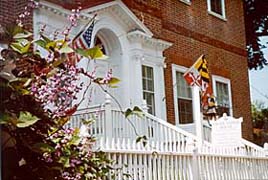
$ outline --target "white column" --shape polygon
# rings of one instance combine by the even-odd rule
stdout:
[[[131,56],[131,63],[129,69],[130,73],[131,72],[129,81],[130,85],[130,89],[131,95],[130,93],[131,102],[131,106],[142,104],[143,100],[142,81],[142,65],[141,60],[143,57],[142,53],[138,51],[139,52],[135,52],[135,54]]]
[[[203,137],[203,128],[201,112],[200,105],[200,95],[199,93],[200,89],[201,88],[196,85],[195,85],[193,86],[192,87],[193,91],[192,89],[193,106],[193,117],[195,124],[196,131],[196,135],[198,139],[198,144],[201,145],[202,145]]]

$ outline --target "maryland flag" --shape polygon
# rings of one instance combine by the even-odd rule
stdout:
[[[185,79],[190,86],[196,85],[200,87],[201,88],[202,96],[202,103],[204,107],[206,100],[207,102],[207,96],[212,94],[212,88],[210,85],[210,78],[208,69],[208,65],[205,55],[201,55],[197,60],[183,75]]]

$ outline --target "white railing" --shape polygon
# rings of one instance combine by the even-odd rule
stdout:
[[[95,119],[95,122],[89,126],[89,133],[97,138],[98,138],[97,144],[97,148],[101,147],[105,149],[119,150],[121,149],[144,150],[154,151],[173,152],[186,152],[192,150],[196,145],[196,137],[191,134],[176,127],[170,124],[147,113],[144,114],[144,116],[140,117],[136,115],[133,115],[127,118],[125,116],[122,112],[114,109],[110,113],[110,117],[106,119],[108,113],[103,109],[98,107],[97,109],[83,110],[83,113],[74,115],[70,123],[70,126],[75,127],[81,127],[82,124],[81,119]],[[146,146],[144,147],[142,143],[136,143],[137,138],[145,135],[146,139]],[[97,112],[97,115],[93,114]]]
[[[75,115],[73,115],[71,119],[67,125],[67,127],[80,128],[82,125],[83,120],[89,121],[93,121],[92,122],[88,128],[89,134],[93,135],[95,137],[101,137],[105,135],[104,128],[103,128],[105,125],[105,112],[104,108],[100,105],[98,105],[96,106],[84,109],[81,109],[76,112]]]
[[[202,141],[202,147],[198,142],[197,137],[181,129],[151,115],[146,113],[141,117],[134,115],[127,117],[121,111],[112,108],[109,102],[102,106],[96,106],[92,108],[80,110],[73,116],[69,126],[76,127],[81,127],[81,119],[88,120],[92,118],[95,122],[88,127],[89,133],[97,138],[95,149],[104,151],[110,158],[114,160],[114,166],[115,179],[140,180],[204,180],[227,179],[231,180],[236,179],[268,179],[268,158],[265,153],[264,149],[249,142],[243,139],[242,142],[244,146],[234,148],[220,147],[216,147],[206,141]],[[136,139],[141,136],[147,136],[146,147],[141,143],[137,143]],[[210,134],[210,127],[206,126],[207,138]]]

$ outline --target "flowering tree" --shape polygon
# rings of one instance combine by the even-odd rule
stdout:
[[[70,120],[70,116],[74,113],[85,98],[85,93],[92,84],[96,83],[102,86],[108,86],[120,81],[112,76],[110,70],[105,77],[96,77],[96,72],[87,72],[76,66],[77,57],[84,57],[89,60],[102,58],[106,57],[97,46],[89,49],[72,49],[69,33],[76,24],[79,17],[79,9],[73,10],[69,17],[70,25],[61,32],[55,31],[53,38],[45,36],[45,25],[41,28],[39,38],[32,40],[32,34],[23,29],[23,21],[26,16],[30,15],[29,11],[39,5],[35,1],[30,1],[29,5],[25,8],[25,12],[18,17],[16,26],[6,28],[4,33],[9,37],[8,48],[1,51],[0,72],[0,121],[2,128],[2,150],[4,179],[98,179],[107,177],[112,162],[101,152],[92,152],[92,146],[94,143],[94,138],[80,133],[78,129],[67,128],[63,125]],[[79,77],[84,76],[89,79],[88,84],[79,83]],[[78,98],[78,93],[82,91],[82,98],[75,104],[72,103]],[[44,58],[37,49],[44,49],[47,55]],[[69,58],[71,54],[76,55],[71,59]],[[58,38],[60,32],[63,38]]]

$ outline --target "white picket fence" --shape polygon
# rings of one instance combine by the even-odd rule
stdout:
[[[209,142],[205,141],[200,145],[196,136],[153,116],[147,113],[142,117],[135,115],[131,116],[127,120],[121,111],[112,108],[108,100],[104,106],[97,106],[87,109],[79,110],[72,118],[68,126],[75,127],[82,127],[81,119],[94,119],[95,122],[88,128],[89,133],[97,138],[95,149],[106,152],[109,157],[115,161],[114,170],[116,179],[139,180],[197,180],[202,179],[206,180],[227,179],[233,180],[238,179],[268,179],[268,159],[267,154],[264,149],[253,144],[245,140],[242,140],[244,146],[233,148],[214,147]],[[140,136],[146,136],[146,147],[141,142],[137,143],[136,140]],[[209,137],[209,126],[206,130]]]
[[[108,151],[107,149],[108,156],[116,162],[116,168],[119,168],[116,172],[116,179],[147,180],[195,180],[199,179],[206,180],[219,180],[217,179],[228,180],[255,179],[259,180],[268,178],[267,163],[267,158],[253,158],[245,156],[212,155],[210,155],[199,153],[167,153],[161,152],[155,153],[149,152],[127,151]],[[131,177],[123,176],[130,173]]]

